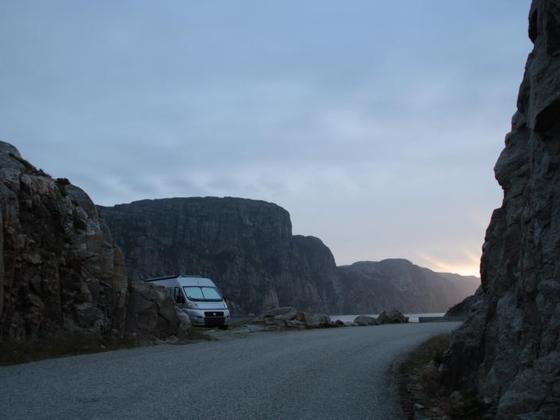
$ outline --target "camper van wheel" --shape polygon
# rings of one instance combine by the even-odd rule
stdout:
[[[218,327],[222,330],[227,330],[229,327],[229,325],[223,325]]]

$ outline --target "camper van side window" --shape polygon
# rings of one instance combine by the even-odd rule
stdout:
[[[176,303],[185,303],[185,299],[179,287],[175,287],[174,290],[175,299],[174,299]]]

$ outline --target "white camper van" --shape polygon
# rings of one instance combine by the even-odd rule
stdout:
[[[200,326],[218,326],[222,328],[227,328],[230,320],[230,314],[226,303],[222,295],[214,283],[211,279],[198,276],[175,275],[148,279],[144,281],[160,286],[164,286],[178,307],[182,309],[188,314],[192,324]]]

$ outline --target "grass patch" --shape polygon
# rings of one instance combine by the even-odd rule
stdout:
[[[166,339],[148,338],[143,337],[139,338],[131,337],[120,338],[116,337],[105,337],[81,335],[74,335],[18,344],[6,343],[0,343],[0,366],[10,365],[31,362],[51,358],[95,353],[153,345],[162,344],[188,344],[203,341],[213,341],[217,339],[206,334],[205,331],[192,328],[187,337],[168,341]]]
[[[440,379],[438,367],[442,362],[444,353],[449,348],[451,337],[448,333],[431,338],[423,343],[410,353],[399,367],[397,380],[399,395],[404,413],[410,419],[428,417],[426,418],[469,419],[484,419],[486,414],[484,408],[473,393],[465,390],[451,390],[443,385]]]
[[[131,338],[101,337],[80,335],[69,336],[18,344],[0,344],[0,365],[7,365],[23,363],[49,358],[83,354],[94,353],[135,347],[148,344],[148,341]]]

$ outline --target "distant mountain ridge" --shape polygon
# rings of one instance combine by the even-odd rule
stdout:
[[[306,310],[334,313],[372,313],[394,308],[407,312],[443,312],[476,290],[478,278],[435,272],[415,265],[406,260],[395,259],[378,262],[360,262],[347,266],[337,267],[331,251],[320,239],[309,236],[293,235],[289,212],[275,204],[262,201],[237,198],[195,197],[145,200],[108,207],[98,206],[98,211],[109,227],[113,237],[124,253],[129,274],[133,280],[170,273],[188,273],[205,275],[213,278],[224,292],[236,313],[257,313],[272,307],[290,305]]]
[[[398,308],[407,312],[444,312],[459,299],[474,294],[481,280],[474,276],[463,276],[451,273],[439,273],[423,267],[418,266],[405,259],[386,259],[378,262],[363,261],[348,265],[338,267],[342,282],[348,290],[344,297],[342,311],[348,313],[376,313],[386,309],[390,306]]]

